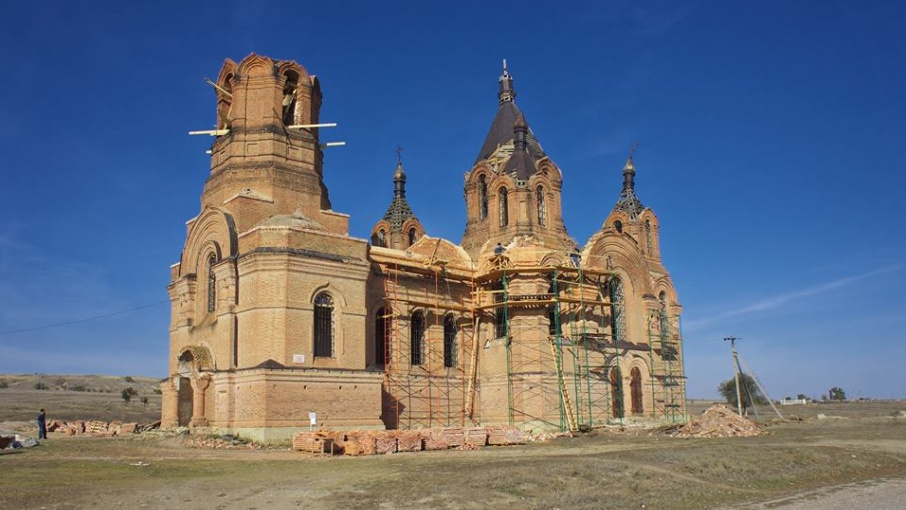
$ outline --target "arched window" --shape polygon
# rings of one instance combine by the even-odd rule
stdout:
[[[652,239],[651,224],[650,220],[646,219],[645,224],[646,243],[648,256],[649,255],[650,257],[653,253],[653,244]]]
[[[546,207],[543,187],[538,186],[536,190],[537,213],[538,219],[538,224],[542,226],[546,224]]]
[[[415,366],[422,365],[424,361],[423,354],[424,341],[425,323],[423,312],[417,311],[412,314],[410,321],[410,345],[411,365]]]
[[[392,318],[389,313],[389,309],[385,307],[378,310],[375,320],[375,363],[378,365],[383,365],[391,360],[390,351],[390,346],[388,340],[391,338]]]
[[[499,203],[499,224],[502,228],[508,225],[508,193],[506,188],[500,188],[498,201]]]
[[[610,373],[611,397],[611,405],[612,417],[622,419],[624,416],[624,404],[622,380],[621,372],[619,366],[613,366]]]
[[[386,247],[386,233],[384,229],[380,229],[374,236],[372,242],[374,246]]]
[[[218,129],[230,129],[232,96],[231,94],[233,74],[228,74],[220,85],[218,90],[219,94],[218,107]]]
[[[479,208],[479,217],[481,220],[485,219],[488,215],[488,199],[486,178],[485,175],[480,175],[479,178],[478,188]]]
[[[611,318],[611,327],[614,342],[626,341],[625,330],[624,292],[621,280],[615,277],[610,280],[609,291]]]
[[[208,272],[207,279],[207,312],[214,312],[216,307],[216,277],[214,267],[217,262],[217,258],[216,253],[211,253],[208,258],[207,271]]]
[[[642,387],[641,374],[638,367],[631,368],[630,377],[631,401],[631,412],[634,414],[643,414],[644,412],[642,396]]]
[[[448,367],[448,368],[456,366],[456,348],[457,350],[456,342],[457,332],[454,315],[446,315],[444,319],[444,367]]]
[[[331,357],[333,354],[333,315],[334,304],[329,294],[322,292],[316,296],[314,304],[314,357]]]
[[[415,228],[416,227],[411,227],[408,231],[408,238],[409,246],[410,246],[414,245],[417,240],[417,232]]]
[[[282,102],[283,110],[283,123],[288,126],[296,124],[295,120],[296,100],[296,91],[298,84],[299,78],[298,74],[293,71],[288,71],[284,74],[286,79],[283,90],[283,98]]]
[[[620,220],[616,220],[613,224],[614,227],[618,233],[622,233],[623,231],[623,225],[621,221]]]

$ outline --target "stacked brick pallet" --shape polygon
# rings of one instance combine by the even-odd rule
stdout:
[[[527,434],[518,429],[510,427],[496,428],[453,428],[450,427],[412,430],[324,431],[299,432],[293,436],[293,450],[311,453],[330,453],[354,456],[450,449],[454,448],[467,449],[475,449],[490,445],[494,446],[524,444],[528,439]]]

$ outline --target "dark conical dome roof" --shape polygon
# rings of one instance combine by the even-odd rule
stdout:
[[[500,88],[498,95],[499,99],[499,106],[488,133],[476,159],[476,163],[491,156],[500,146],[514,143],[514,130],[517,120],[522,116],[522,122],[526,124],[526,144],[528,152],[532,160],[538,160],[545,156],[543,149],[527,124],[521,112],[514,102],[516,94],[513,84],[513,77],[507,72],[505,60],[503,75],[499,78]]]

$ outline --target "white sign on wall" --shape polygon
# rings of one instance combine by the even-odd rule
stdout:
[[[305,362],[305,355],[303,354],[294,354],[293,357],[293,363],[302,364],[306,363]]]

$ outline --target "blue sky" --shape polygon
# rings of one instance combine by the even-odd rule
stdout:
[[[596,2],[556,5],[549,2],[56,2],[8,4],[0,21],[0,170],[0,372],[105,373],[165,377],[168,342],[167,267],[177,261],[207,173],[209,137],[187,137],[188,130],[212,128],[215,111],[213,92],[202,78],[216,76],[225,57],[239,60],[252,52],[297,61],[320,77],[324,94],[321,119],[340,126],[322,133],[323,141],[347,141],[325,155],[325,178],[335,210],[351,214],[351,235],[364,238],[390,202],[397,144],[402,145],[410,202],[429,234],[459,241],[464,228],[462,185],[493,117],[502,58],[507,58],[522,111],[546,151],[564,172],[563,203],[567,228],[581,246],[600,226],[620,192],[621,169],[631,142],[638,141],[636,190],[660,218],[662,252],[683,303],[688,396],[713,397],[718,383],[731,375],[729,350],[722,337],[736,334],[742,355],[775,398],[802,393],[817,395],[839,385],[851,396],[906,397],[900,365],[906,354],[906,213],[904,209],[906,141],[906,7],[896,2]],[[53,328],[17,331],[135,309],[131,312]]]

